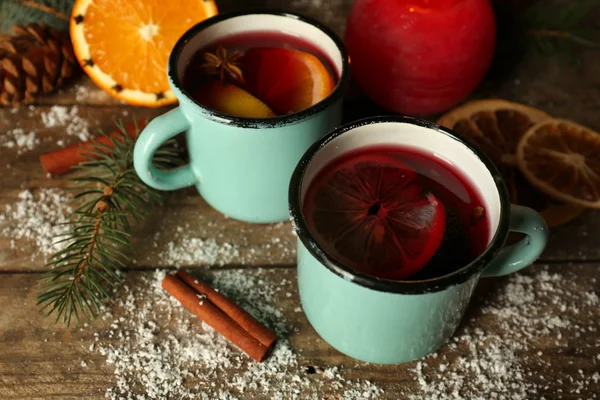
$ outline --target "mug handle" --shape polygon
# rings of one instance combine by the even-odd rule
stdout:
[[[165,191],[174,190],[195,184],[197,179],[189,163],[181,167],[168,170],[160,170],[153,166],[152,161],[154,155],[157,150],[163,143],[189,128],[189,123],[179,107],[178,107],[164,114],[153,119],[146,127],[138,137],[134,148],[133,159],[134,168],[141,180],[147,185],[156,189]]]
[[[548,241],[548,227],[543,217],[538,213],[530,208],[517,205],[511,205],[510,220],[510,224],[509,231],[522,233],[527,235],[517,243],[502,249],[498,255],[483,272],[482,277],[494,277],[506,275],[519,270],[533,263],[541,255]]]

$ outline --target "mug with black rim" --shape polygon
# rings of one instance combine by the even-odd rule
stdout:
[[[343,91],[348,80],[348,58],[343,43],[335,33],[313,19],[283,11],[253,9],[220,14],[197,24],[188,30],[175,45],[168,60],[168,76],[170,85],[179,101],[178,107],[152,120],[138,138],[134,151],[134,167],[141,179],[151,187],[161,190],[173,190],[193,185],[211,206],[225,215],[248,222],[263,223],[283,221],[289,219],[287,197],[289,182],[293,169],[306,149],[319,138],[341,123]],[[329,96],[305,110],[291,114],[262,119],[231,116],[208,108],[196,101],[182,85],[182,74],[196,51],[232,34],[273,31],[299,37],[321,50],[339,79]],[[152,163],[153,154],[165,141],[185,131],[190,162],[185,166],[172,170],[157,169]]]
[[[319,335],[332,346],[344,354],[363,361],[387,364],[401,363],[417,359],[437,350],[450,338],[460,323],[478,280],[482,277],[500,276],[517,271],[533,263],[543,251],[547,241],[548,229],[544,220],[536,211],[510,203],[506,187],[497,169],[486,155],[452,131],[427,121],[401,117],[376,117],[355,122],[339,127],[310,147],[300,161],[292,176],[289,193],[290,213],[298,238],[297,260],[299,293],[303,309],[308,319]],[[479,189],[490,224],[490,237],[485,251],[469,264],[461,266],[449,266],[452,272],[429,279],[417,280],[391,280],[378,278],[348,267],[327,253],[311,232],[305,216],[302,211],[304,198],[311,183],[321,169],[333,160],[347,152],[367,146],[398,144],[420,150],[447,160]],[[518,232],[525,235],[520,242],[504,247],[509,232]]]

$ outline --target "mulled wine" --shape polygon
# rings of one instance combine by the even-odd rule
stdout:
[[[380,278],[402,280],[421,280],[442,276],[461,268],[477,258],[487,247],[490,235],[490,226],[482,196],[469,178],[445,160],[422,150],[396,145],[377,145],[359,148],[338,157],[322,168],[310,184],[303,201],[303,211],[310,230],[321,247],[331,256],[345,265],[367,274]]]
[[[298,37],[278,31],[255,31],[231,34],[197,51],[191,58],[183,73],[183,85],[186,92],[196,101],[209,108],[229,115],[254,118],[266,118],[298,112],[310,107],[327,97],[332,91],[339,80],[332,63],[317,46]]]

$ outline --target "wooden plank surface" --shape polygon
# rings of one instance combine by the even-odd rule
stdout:
[[[72,142],[77,138],[65,134],[65,126],[45,127],[41,116],[50,113],[52,106],[59,104],[70,112],[77,106],[77,115],[86,121],[90,132],[99,127],[109,130],[114,119],[158,115],[165,110],[132,108],[110,98],[84,76],[58,93],[40,99],[41,104],[32,109],[26,108],[18,110],[0,109],[0,134],[20,126],[25,132],[35,132],[42,142],[33,150],[18,154],[18,149],[0,148],[0,171],[3,177],[3,189],[0,193],[0,208],[13,203],[20,190],[64,186],[63,180],[48,180],[43,176],[37,158],[43,152],[56,147],[57,141]],[[473,98],[499,97],[536,106],[558,117],[572,119],[600,131],[599,99],[600,95],[600,50],[585,50],[577,53],[578,66],[563,60],[555,60],[527,53],[517,64],[500,65],[475,92]],[[596,245],[596,239],[600,233],[600,213],[589,211],[570,224],[553,230],[549,245],[541,261],[600,260],[600,247]],[[217,226],[232,227],[231,232],[240,232],[245,229],[242,224],[225,220],[211,211],[201,199],[196,199],[193,190],[171,196],[169,211],[182,216],[178,220],[166,215],[164,237],[172,236],[180,221],[185,220],[185,215],[209,215],[199,223],[209,220]],[[325,2],[321,8],[308,0],[295,0],[289,9],[310,15],[329,25],[340,34],[344,32],[345,18],[351,2],[338,0]],[[0,269],[20,268],[39,269],[44,264],[41,258],[30,264],[6,247],[6,242],[0,238]],[[385,112],[361,96],[353,101],[349,101],[346,108],[347,120]],[[247,248],[259,254],[249,263],[264,264],[293,264],[293,250],[278,255],[255,248]],[[270,230],[259,226],[250,233],[231,239],[236,246],[247,246],[246,242],[265,245],[262,235]],[[155,267],[160,265],[156,251],[139,255],[139,266]],[[220,2],[220,8],[224,11],[240,8],[239,3],[232,0]],[[277,6],[280,1],[251,1],[247,6]],[[223,231],[215,231],[207,227],[205,237],[217,237]],[[146,243],[152,239],[144,233],[138,236],[140,243]],[[287,234],[277,238],[291,244],[293,239]],[[151,228],[147,234],[152,235]]]
[[[0,237],[0,270],[42,270],[44,265],[44,253],[31,247],[36,239],[15,239],[14,233],[33,216],[27,214],[11,219],[7,206],[13,210],[24,203],[18,198],[21,193],[28,191],[37,196],[51,188],[67,188],[67,177],[50,179],[43,174],[38,157],[45,152],[59,147],[57,143],[67,145],[78,141],[80,132],[93,135],[98,128],[109,130],[113,128],[115,119],[130,120],[134,117],[154,117],[166,109],[145,109],[117,106],[80,105],[66,106],[39,105],[17,109],[0,109],[0,173],[2,177],[2,190],[0,194],[0,232],[4,232]],[[223,257],[191,256],[183,265],[204,265],[214,259],[217,264],[258,266],[263,265],[293,265],[295,261],[295,240],[290,223],[274,225],[248,225],[225,217],[211,208],[199,197],[194,188],[166,194],[168,206],[158,212],[152,222],[141,228],[135,237],[135,243],[144,244],[152,243],[150,247],[144,245],[136,246],[136,264],[132,268],[153,268],[167,265],[176,253],[186,243],[210,239],[214,251],[220,252]],[[600,249],[597,245],[597,238],[600,234],[600,212],[588,211],[570,223],[552,230],[550,242],[541,260],[556,262],[586,260],[600,260]],[[11,134],[20,128],[25,135],[33,132],[38,143],[31,146],[15,146],[11,148],[4,145],[15,138]],[[63,114],[70,116],[63,122],[48,123],[49,119],[61,121]],[[230,244],[232,257],[223,253]]]
[[[443,387],[451,392],[450,384],[458,385],[461,394],[467,398],[489,398],[494,391],[511,399],[593,399],[600,390],[600,343],[597,338],[600,327],[600,282],[597,278],[598,263],[566,266],[533,266],[522,273],[508,278],[485,280],[479,284],[463,325],[453,341],[433,357],[399,366],[379,366],[356,362],[332,349],[318,337],[300,310],[293,268],[264,269],[242,272],[238,270],[220,271],[199,269],[194,272],[228,294],[290,341],[276,351],[267,372],[262,371],[262,378],[270,380],[270,392],[248,389],[241,394],[231,382],[257,366],[215,337],[178,305],[169,302],[151,286],[157,281],[151,272],[129,273],[126,290],[121,287],[108,309],[108,318],[95,321],[80,329],[67,329],[38,314],[35,307],[36,283],[39,273],[3,275],[0,281],[0,327],[0,398],[5,399],[102,399],[107,389],[115,387],[117,380],[132,374],[114,375],[114,365],[107,364],[102,348],[114,347],[111,356],[118,366],[119,352],[133,363],[141,353],[127,350],[127,346],[135,346],[133,331],[156,324],[156,330],[146,338],[159,347],[170,333],[180,340],[180,350],[189,348],[183,342],[195,333],[208,332],[209,338],[200,339],[221,347],[220,354],[215,348],[204,349],[213,357],[187,364],[194,376],[186,378],[186,385],[199,385],[198,391],[212,395],[220,390],[227,391],[240,399],[269,398],[280,389],[287,394],[284,384],[300,388],[300,398],[342,398],[330,383],[337,382],[346,390],[354,386],[382,389],[383,393],[377,398],[398,400],[411,393],[415,399],[433,398],[434,383],[447,382]],[[331,380],[323,371],[338,366],[340,377]],[[130,294],[139,308],[132,310],[122,305]],[[219,378],[208,382],[200,376],[214,369]],[[143,374],[139,369],[151,365],[143,361],[133,368],[136,374]],[[302,387],[291,378],[311,381],[310,387]],[[280,362],[288,350],[292,352],[291,360]],[[515,384],[514,396],[503,392]],[[137,325],[140,313],[144,315],[142,323]],[[135,383],[144,387],[139,375]],[[144,304],[152,311],[144,314]],[[351,386],[340,378],[354,381]],[[178,373],[165,381],[178,378]]]
[[[111,98],[83,76],[56,93],[40,99],[37,105],[14,110],[0,107],[0,344],[0,399],[103,399],[111,389],[114,398],[127,398],[123,392],[141,393],[168,387],[174,392],[159,398],[184,398],[177,386],[188,387],[191,398],[224,399],[370,399],[428,399],[443,398],[490,399],[495,394],[498,399],[597,399],[600,392],[600,305],[597,298],[600,293],[600,212],[588,211],[567,225],[552,230],[549,245],[539,264],[511,277],[480,281],[464,322],[452,341],[436,355],[401,366],[382,366],[360,363],[338,353],[319,338],[301,311],[295,283],[295,238],[290,224],[248,225],[226,218],[210,208],[191,188],[167,195],[167,203],[150,222],[140,228],[134,237],[135,263],[127,277],[127,286],[119,288],[107,310],[106,317],[79,328],[66,328],[38,315],[35,300],[52,226],[65,210],[61,203],[68,183],[63,179],[47,179],[37,162],[41,153],[77,141],[79,132],[93,133],[96,128],[110,129],[113,120],[158,115],[167,109],[144,109],[131,107]],[[600,51],[592,49],[577,52],[578,65],[528,54],[515,63],[498,63],[471,98],[499,97],[536,106],[556,116],[569,118],[600,131]],[[157,281],[152,271],[157,267],[173,269],[179,265],[192,268],[276,330],[284,340],[270,361],[259,368],[151,286]],[[343,34],[351,1],[277,0],[221,0],[218,7],[223,11],[246,7],[281,7],[308,14]],[[346,120],[388,112],[351,92],[345,107]],[[33,140],[16,144],[16,128]],[[153,386],[159,375],[164,377],[164,385]],[[115,371],[131,365],[131,373]],[[589,18],[592,24],[600,24],[600,18]],[[56,124],[65,112],[70,117]]]

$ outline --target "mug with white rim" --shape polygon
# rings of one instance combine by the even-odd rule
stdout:
[[[342,116],[342,97],[348,78],[348,58],[342,41],[333,31],[313,19],[284,11],[268,9],[251,9],[220,14],[203,21],[189,29],[175,44],[168,61],[169,84],[179,101],[178,107],[152,120],[138,138],[134,152],[134,167],[141,179],[151,187],[161,190],[172,190],[194,185],[207,203],[225,215],[247,222],[266,223],[288,220],[287,192],[290,178],[295,166],[306,149],[319,138],[340,124]],[[262,119],[232,116],[207,108],[195,100],[182,85],[182,76],[187,65],[198,50],[232,34],[258,32],[273,31],[299,37],[317,47],[328,59],[338,79],[335,87],[328,97],[306,109],[295,113]],[[190,163],[182,167],[171,170],[160,170],[153,166],[152,158],[157,149],[167,140],[185,131]]]
[[[333,347],[347,355],[363,361],[386,364],[397,364],[420,358],[439,349],[452,335],[462,319],[474,289],[480,277],[500,276],[517,271],[531,264],[540,256],[547,242],[548,229],[543,218],[532,209],[511,204],[505,184],[498,170],[485,154],[454,132],[430,122],[406,117],[376,117],[358,121],[339,127],[310,147],[299,163],[291,179],[289,197],[291,218],[298,236],[298,286],[303,309],[310,323],[321,337]],[[327,253],[311,232],[302,211],[304,198],[312,181],[323,167],[345,153],[362,147],[397,143],[405,147],[411,147],[445,159],[477,186],[484,202],[490,226],[490,237],[485,251],[469,264],[452,268],[453,272],[429,279],[417,280],[392,280],[377,278],[348,267]],[[525,235],[520,242],[504,247],[509,232],[519,232]]]

